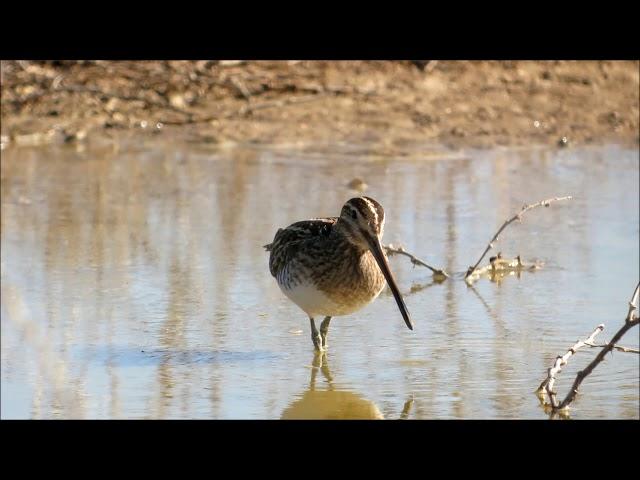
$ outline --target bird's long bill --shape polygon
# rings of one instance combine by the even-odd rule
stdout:
[[[371,251],[379,266],[393,294],[407,327],[411,330],[413,330],[413,328],[409,313],[402,296],[399,291],[397,284],[393,275],[390,270],[388,262],[382,248],[379,238],[375,237],[368,237]]]

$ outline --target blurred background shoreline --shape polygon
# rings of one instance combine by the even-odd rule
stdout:
[[[385,154],[410,146],[430,144],[451,148],[538,145],[556,146],[621,143],[634,147],[639,144],[639,61],[232,61],[2,61],[2,148],[86,142],[96,138],[115,139],[123,135],[175,138],[184,136],[195,142],[216,145],[240,144],[345,145],[365,144]]]

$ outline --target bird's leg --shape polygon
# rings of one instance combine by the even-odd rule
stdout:
[[[327,315],[321,324],[320,331],[322,341],[322,345],[325,349],[327,346],[327,337],[330,321],[332,317],[328,316]]]
[[[322,345],[322,339],[315,325],[314,319],[310,316],[311,336],[312,340],[314,344],[314,346],[317,351],[321,351],[323,350]]]

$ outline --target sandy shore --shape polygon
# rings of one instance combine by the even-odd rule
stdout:
[[[536,145],[567,146],[594,143],[617,142],[639,145],[639,62],[507,62],[432,61],[428,62],[211,61],[121,62],[97,61],[73,62],[2,61],[2,147],[67,142],[82,142],[97,136],[114,138],[123,133],[188,136],[191,140],[219,144],[233,143],[272,144],[365,144],[384,150],[414,145],[435,144],[453,148]]]

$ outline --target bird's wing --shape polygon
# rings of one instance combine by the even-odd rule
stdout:
[[[276,277],[279,272],[295,254],[304,242],[318,238],[330,235],[338,219],[337,217],[324,218],[314,219],[297,222],[283,229],[279,229],[274,238],[273,242],[263,247],[270,252],[269,266],[271,274]]]

